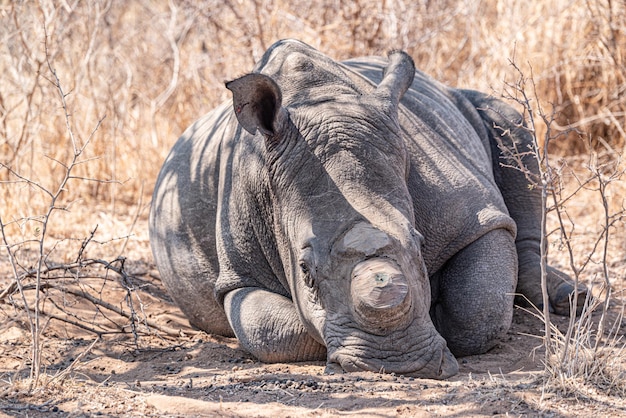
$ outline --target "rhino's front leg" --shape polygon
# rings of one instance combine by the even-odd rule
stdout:
[[[248,288],[235,289],[225,295],[224,304],[226,315],[235,334],[243,348],[261,361],[270,363],[277,362],[294,362],[301,361],[322,360],[326,359],[326,348],[311,337],[300,320],[292,301],[281,295],[259,288]]]
[[[507,331],[512,321],[514,292],[516,285],[517,259],[514,238],[508,230],[498,229],[486,234],[466,247],[449,260],[431,279],[433,298],[431,309],[431,316],[437,329],[446,340],[449,348],[455,356],[465,356],[483,353],[492,348]]]

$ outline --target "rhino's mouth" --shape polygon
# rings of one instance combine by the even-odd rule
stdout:
[[[351,332],[348,337],[327,339],[327,360],[329,364],[337,364],[346,372],[368,371],[397,374],[422,378],[445,379],[458,373],[458,363],[448,348],[443,338],[436,333],[424,339],[412,338],[407,335],[389,335],[384,337],[367,334],[361,331]]]

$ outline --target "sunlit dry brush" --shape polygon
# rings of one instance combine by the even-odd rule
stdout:
[[[570,166],[563,161],[552,161],[558,179],[555,185],[557,199],[548,203],[552,214],[548,229],[550,233],[548,237],[552,244],[548,251],[551,257],[563,264],[569,264],[569,271],[591,290],[578,319],[570,318],[568,329],[560,329],[548,322],[550,339],[543,337],[547,355],[544,361],[544,388],[569,396],[582,397],[592,397],[600,393],[623,397],[626,392],[626,366],[624,332],[624,283],[626,279],[625,242],[623,238],[626,212],[624,204],[626,189],[623,182],[625,167],[622,162],[601,158],[592,153],[583,161],[578,161],[576,165]],[[545,315],[538,315],[542,321],[547,321]]]
[[[502,93],[503,82],[515,76],[508,62],[513,59],[522,67],[531,67],[543,106],[555,105],[559,127],[572,126],[586,131],[594,144],[617,150],[624,144],[625,94],[626,8],[622,2],[603,0],[537,2],[483,0],[427,2],[357,0],[349,2],[322,0],[313,7],[303,2],[278,0],[274,2],[249,1],[161,2],[79,2],[73,6],[43,0],[40,4],[7,2],[0,6],[1,32],[0,119],[1,161],[19,173],[43,182],[52,181],[67,153],[65,125],[45,65],[44,39],[47,33],[49,59],[65,85],[72,126],[79,138],[86,138],[100,119],[105,118],[88,155],[98,159],[82,166],[84,177],[118,181],[110,183],[75,182],[68,191],[68,199],[94,199],[113,208],[116,201],[135,204],[141,185],[148,196],[159,165],[173,141],[189,123],[228,97],[222,82],[247,72],[269,44],[280,38],[297,37],[338,59],[364,54],[383,54],[391,48],[405,48],[416,60],[418,67],[449,84]],[[25,203],[37,205],[28,191],[3,184],[4,192],[17,217]],[[555,145],[563,152],[584,150],[584,145],[573,135]],[[0,173],[4,181],[11,178],[4,168]]]

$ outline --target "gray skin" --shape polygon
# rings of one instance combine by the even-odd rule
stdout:
[[[150,239],[155,260],[166,288],[194,326],[209,333],[237,337],[242,347],[263,362],[290,362],[326,359],[329,367],[352,371],[369,370],[432,378],[446,378],[458,372],[456,357],[489,351],[511,325],[515,288],[533,303],[540,305],[540,196],[521,171],[509,168],[501,149],[527,149],[532,143],[519,114],[504,103],[478,92],[448,88],[417,71],[409,55],[393,51],[387,59],[375,57],[336,62],[301,42],[289,40],[273,44],[251,73],[226,84],[234,97],[195,123],[178,140],[164,164],[156,184],[150,217]],[[567,314],[571,293],[584,297],[584,288],[575,293],[569,277],[551,268],[547,277],[553,310]],[[535,159],[524,155],[523,162],[531,173],[538,173]]]

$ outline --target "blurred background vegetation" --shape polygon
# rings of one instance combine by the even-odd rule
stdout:
[[[626,6],[622,0],[546,0],[531,2],[524,0],[320,0],[314,4],[299,0],[112,1],[42,0],[38,1],[0,1],[0,209],[8,234],[34,235],[20,221],[41,212],[48,203],[39,198],[34,188],[18,180],[11,170],[52,190],[72,153],[66,120],[52,71],[56,72],[65,93],[70,127],[79,144],[87,140],[102,120],[74,175],[99,181],[70,181],[63,195],[66,210],[76,201],[87,202],[86,218],[106,212],[109,216],[127,216],[136,205],[144,217],[158,170],[174,141],[190,123],[229,97],[222,83],[250,71],[254,63],[276,39],[295,37],[339,60],[363,54],[384,54],[391,49],[402,48],[413,56],[419,68],[449,85],[480,90],[499,96],[519,77],[511,62],[534,80],[540,104],[547,112],[556,111],[555,132],[576,128],[585,134],[565,134],[552,142],[553,151],[564,156],[585,153],[591,148],[619,156],[626,140]],[[80,223],[80,212],[74,212],[65,227]]]

